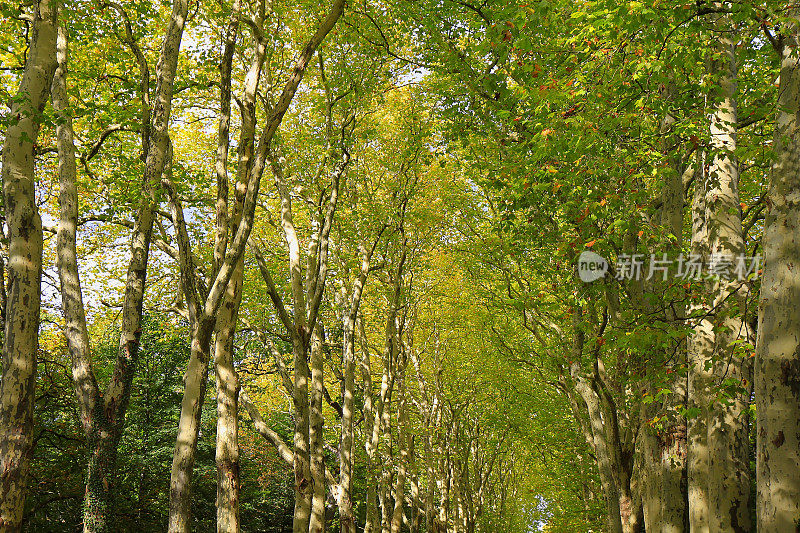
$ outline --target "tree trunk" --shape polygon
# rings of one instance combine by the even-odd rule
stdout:
[[[623,495],[620,490],[620,482],[619,473],[615,466],[613,444],[609,442],[606,425],[611,423],[609,419],[603,420],[601,409],[601,401],[597,393],[590,385],[586,378],[582,375],[578,361],[583,357],[584,335],[580,325],[582,314],[581,308],[577,307],[574,311],[573,323],[572,364],[570,370],[571,377],[574,381],[574,390],[585,406],[583,410],[588,416],[590,433],[586,431],[586,436],[595,454],[601,484],[605,497],[608,529],[612,533],[622,533],[623,529],[621,504]]]
[[[91,370],[89,352],[90,346],[77,263],[76,234],[78,215],[78,196],[74,141],[71,116],[66,88],[67,60],[67,31],[61,26],[58,30],[57,54],[58,66],[54,75],[51,91],[54,110],[62,119],[57,128],[57,145],[59,157],[59,200],[60,216],[57,240],[57,265],[61,286],[62,304],[65,321],[65,334],[72,361],[73,382],[79,403],[81,424],[87,441],[88,461],[84,502],[84,531],[105,531],[110,523],[110,514],[112,510],[111,490],[115,452],[112,445],[112,434],[105,420],[105,413],[95,377]]]
[[[312,484],[312,504],[309,528],[309,533],[323,533],[325,529],[325,510],[326,488],[325,477],[324,448],[323,391],[324,384],[323,363],[324,359],[322,326],[318,325],[312,338],[311,357],[311,383],[309,423],[310,469]]]
[[[389,467],[390,457],[384,457],[382,464],[384,467],[381,472],[380,481],[378,487],[378,499],[381,518],[380,527],[382,533],[390,533],[392,512],[393,508],[391,505],[390,500],[392,485],[392,472]]]
[[[349,310],[344,319],[343,330],[343,348],[344,380],[342,410],[342,427],[340,457],[339,501],[338,501],[341,526],[341,533],[356,533],[355,519],[353,514],[352,489],[353,455],[354,444],[353,431],[353,404],[355,388],[354,333],[355,321],[355,315]],[[365,408],[365,420],[368,420],[367,415]],[[352,299],[355,303],[355,294]]]
[[[379,449],[381,435],[390,431],[388,410],[390,410],[392,390],[394,386],[394,374],[392,350],[393,341],[388,339],[394,335],[394,322],[396,315],[395,307],[391,305],[387,322],[387,347],[384,354],[384,369],[382,377],[380,394],[373,410],[372,428],[366,439],[365,445],[368,467],[365,533],[377,531],[378,526],[379,504],[385,496],[383,488],[384,484],[383,469],[379,461],[380,454]],[[384,507],[380,506],[381,516],[380,528],[389,523],[382,518],[385,516]]]
[[[597,396],[589,386],[581,380],[576,385],[577,390],[587,407],[594,444],[594,450],[597,461],[600,478],[606,502],[607,518],[609,530],[613,533],[623,533],[623,527],[621,517],[621,495],[619,489],[618,473],[614,467],[606,436]]]
[[[342,355],[344,370],[340,464],[339,495],[338,501],[341,526],[341,533],[356,533],[355,518],[353,514],[352,489],[354,438],[353,418],[354,408],[355,378],[355,328],[364,288],[368,276],[371,257],[375,246],[369,252],[363,254],[359,276],[354,282],[349,306],[343,317],[343,328]],[[370,420],[372,413],[372,389],[371,373],[369,369],[369,353],[366,349],[364,355],[365,360],[362,364],[362,377],[365,390],[364,411],[365,420]]]
[[[594,353],[595,360],[592,376],[587,376],[581,371],[580,362],[584,357],[585,334],[583,330],[583,310],[579,305],[573,309],[573,336],[570,356],[572,360],[569,371],[573,386],[569,393],[571,406],[577,418],[585,437],[595,456],[602,487],[605,495],[608,527],[610,532],[633,533],[642,526],[642,501],[636,491],[637,487],[633,477],[634,463],[633,443],[625,440],[620,421],[619,410],[608,386],[603,364],[598,352]],[[605,314],[598,334],[603,333],[609,316]],[[589,422],[582,422],[581,412],[586,414]]]
[[[107,428],[97,428],[94,433],[87,441],[89,449],[89,455],[86,479],[86,491],[84,501],[84,532],[100,532],[111,531],[115,530],[114,521],[113,485],[117,455],[117,447],[119,440]]]
[[[121,340],[115,372],[105,394],[107,403],[117,396],[122,412],[113,423],[120,424],[128,401],[141,330],[142,303],[153,222],[154,198],[152,192],[165,171],[171,150],[168,131],[174,84],[183,32],[188,11],[188,2],[184,0],[175,0],[162,45],[158,66],[158,76],[151,123],[142,127],[149,131],[149,138],[145,139],[146,153],[144,186],[145,192],[135,225],[132,240],[132,257],[129,267],[123,311]],[[121,432],[121,424],[112,437],[117,443]]]
[[[689,531],[687,496],[687,482],[686,469],[687,447],[686,422],[684,418],[669,425],[660,440],[660,458],[662,473],[662,485],[661,496],[663,501],[661,511],[661,532],[666,533],[681,533]],[[673,389],[678,401],[685,402],[685,383],[678,389]]]
[[[236,533],[240,531],[239,509],[240,487],[238,432],[238,398],[240,385],[233,361],[234,339],[242,293],[243,262],[240,258],[229,282],[215,325],[215,345],[214,349],[217,401],[216,461],[217,469],[217,533]],[[218,272],[224,261],[230,229],[237,227],[240,221],[244,202],[244,194],[237,194],[233,217],[229,221],[227,163],[229,147],[229,128],[231,108],[231,88],[232,64],[239,24],[240,0],[235,0],[226,32],[224,50],[220,65],[220,103],[221,109],[218,128],[218,147],[215,168],[217,180],[216,231],[213,272]],[[253,152],[253,129],[243,121],[240,151]],[[241,177],[238,181],[246,186],[247,176],[251,168],[240,159]]]
[[[714,112],[711,118],[711,158],[706,195],[706,205],[710,259],[711,265],[724,258],[733,266],[744,251],[740,203],[738,189],[739,173],[735,155],[737,122],[736,95],[737,75],[735,30],[727,14],[720,14],[714,21],[715,39],[710,62],[710,74],[719,80],[713,98]],[[712,533],[750,531],[750,496],[748,409],[749,393],[732,392],[729,402],[714,402],[708,405],[708,429],[709,475],[707,479],[710,509],[709,528]],[[746,335],[741,315],[744,311],[745,287],[729,273],[712,280],[715,335],[712,361],[714,373],[714,390],[723,389],[723,380],[738,380],[745,390],[749,390],[750,375],[746,359],[736,352],[733,342]]]
[[[661,533],[682,533],[688,531],[687,482],[686,469],[687,447],[687,420],[680,412],[681,407],[686,405],[688,384],[686,375],[683,371],[687,363],[687,351],[681,340],[677,340],[668,349],[675,354],[675,360],[668,364],[668,389],[672,392],[665,398],[660,415],[667,415],[663,430],[656,437],[655,459],[658,472],[656,476],[658,484],[653,491],[659,498],[657,524],[645,524],[646,530],[651,531],[658,527]],[[694,174],[696,167],[692,161],[686,162],[681,158],[679,141],[673,132],[675,117],[668,113],[663,120],[661,128],[668,165],[662,195],[661,226],[669,231],[675,238],[670,249],[673,256],[680,252],[683,241],[683,229],[685,198],[683,183],[684,175]],[[685,318],[685,305],[672,301],[666,318],[671,328],[681,328]],[[664,93],[666,97],[673,99],[675,91],[671,83]],[[657,290],[667,290],[666,285],[656,280]],[[667,354],[663,354],[666,362],[670,360]]]
[[[708,435],[707,428],[709,393],[708,389],[711,381],[710,362],[713,351],[714,338],[713,325],[707,317],[708,309],[703,302],[689,307],[690,314],[702,317],[697,319],[692,333],[687,341],[688,383],[688,403],[691,413],[687,421],[687,472],[689,519],[690,531],[700,533],[709,533],[709,499],[707,482],[709,476]],[[708,256],[708,245],[705,201],[706,197],[706,171],[702,160],[699,173],[696,179],[692,207],[692,225],[691,252],[707,262]]]
[[[2,154],[2,177],[6,223],[8,228],[8,271],[2,373],[0,384],[0,532],[20,531],[26,493],[25,486],[32,446],[39,319],[43,237],[42,224],[35,197],[35,144],[38,137],[41,114],[47,102],[56,65],[57,16],[58,2],[42,1],[35,4],[30,47],[16,99],[12,104],[9,116],[13,119],[6,131]]]
[[[297,338],[292,340],[294,345],[294,390],[293,403],[295,416],[294,439],[294,459],[293,463],[294,477],[294,491],[295,501],[293,523],[293,533],[308,533],[309,529],[313,490],[311,481],[309,439],[310,408],[309,403],[309,381],[310,375],[306,354],[305,342],[301,339]]]
[[[217,398],[217,443],[216,447],[217,481],[217,533],[238,533],[240,529],[239,516],[239,496],[240,492],[238,430],[238,398],[240,386],[238,376],[233,363],[234,337],[242,293],[243,261],[240,260],[229,284],[225,300],[219,311],[216,324],[215,347],[215,363]]]
[[[402,525],[406,478],[408,462],[408,446],[407,442],[408,428],[408,420],[405,393],[405,379],[403,375],[404,371],[400,370],[401,374],[398,389],[399,396],[398,431],[398,450],[399,454],[397,462],[397,471],[394,490],[394,498],[395,496],[394,508],[391,517],[391,533],[399,533]]]
[[[72,361],[74,384],[81,412],[81,421],[89,449],[84,509],[84,530],[94,532],[107,531],[113,527],[113,495],[118,444],[121,437],[138,353],[145,280],[153,222],[155,200],[154,189],[164,169],[171,164],[167,136],[160,134],[158,142],[147,140],[144,146],[154,148],[148,153],[143,186],[143,198],[135,219],[130,260],[124,301],[121,340],[113,375],[102,396],[92,370],[87,326],[77,262],[76,235],[78,216],[78,195],[76,183],[75,149],[66,86],[67,60],[67,36],[65,31],[59,31],[58,50],[59,67],[54,77],[52,88],[54,110],[63,117],[57,128],[58,143],[60,192],[59,196],[60,216],[57,244],[57,261],[65,320],[65,333]],[[149,131],[161,132],[165,130],[169,112],[163,108],[151,114],[155,121]],[[158,94],[165,99],[171,99],[172,86],[168,64],[158,87]]]
[[[367,491],[365,505],[365,518],[364,533],[374,533],[377,516],[376,497],[377,499],[376,489],[377,477],[375,473],[375,450],[378,441],[374,437],[377,431],[375,424],[380,420],[381,398],[386,396],[389,385],[389,371],[386,366],[382,375],[380,395],[376,406],[372,389],[373,385],[372,381],[370,355],[366,342],[363,321],[359,321],[360,333],[362,341],[362,358],[361,369],[364,392],[364,413],[366,429],[365,441],[366,461],[365,467]]]
[[[419,533],[421,529],[423,514],[419,485],[419,473],[417,469],[417,463],[415,443],[415,439],[413,434],[409,431],[408,438],[408,458],[411,487],[411,499],[412,505],[410,515],[411,519],[409,527],[410,533]]]
[[[437,518],[435,506],[435,473],[433,452],[433,448],[430,443],[431,437],[426,435],[425,442],[426,470],[428,479],[425,503],[425,521],[428,532],[435,532]]]
[[[364,533],[374,533],[376,526],[378,509],[376,501],[377,497],[376,487],[377,477],[373,472],[375,468],[374,463],[368,459],[366,464],[367,470],[367,484],[368,482],[365,505],[366,509]]]
[[[190,501],[191,497],[191,480],[206,388],[210,351],[211,338],[215,325],[214,313],[209,316],[201,305],[200,297],[196,287],[196,279],[191,248],[182,209],[171,177],[167,175],[162,183],[169,193],[171,210],[178,241],[181,285],[188,310],[191,333],[190,357],[184,379],[184,389],[171,470],[168,527],[169,533],[188,533],[191,529]],[[217,305],[225,294],[217,292]],[[211,302],[211,306],[216,313],[218,306]],[[224,286],[227,292],[227,280]],[[238,260],[235,256],[230,261]],[[225,257],[227,265],[229,257]]]
[[[211,334],[213,330],[213,322],[207,320],[202,322],[195,321],[192,327],[191,356],[184,379],[185,386],[172,465],[170,483],[170,497],[168,531],[172,533],[189,533],[191,529],[190,500],[192,474],[207,380]]]
[[[252,230],[261,178],[271,152],[271,143],[298,88],[310,60],[319,46],[341,16],[344,5],[343,0],[335,0],[329,13],[306,44],[295,62],[293,70],[269,116],[260,135],[257,153],[252,165],[240,165],[240,169],[247,178],[245,186],[241,187],[242,201],[241,217],[207,295],[203,296],[197,292],[195,266],[182,209],[175,187],[170,178],[161,181],[169,192],[179,247],[181,280],[192,326],[192,354],[185,378],[185,388],[171,474],[169,532],[174,533],[188,532],[190,525],[191,470],[193,466],[199,428],[199,419],[206,385],[210,338],[218,311],[241,259]],[[295,440],[298,444],[298,431],[305,431],[305,437],[299,436],[300,449],[294,452],[295,471],[301,470],[298,486],[302,494],[310,490],[308,463],[308,367],[306,357],[309,332],[302,321],[292,330],[296,368],[300,367],[302,390],[298,392],[296,371],[295,400],[305,404],[305,415],[297,419]],[[309,498],[306,512],[301,511],[295,518],[295,533],[308,533]],[[295,313],[305,316],[305,309],[300,300],[296,302]],[[258,50],[263,50],[263,43],[259,43]],[[282,194],[282,198],[288,198],[288,194]]]
[[[757,452],[756,457],[758,498],[757,511],[759,532],[796,531],[800,522],[800,478],[796,469],[800,461],[800,317],[800,285],[796,268],[800,260],[800,205],[800,130],[800,30],[795,20],[783,27],[780,52],[781,70],[774,145],[775,160],[771,174],[768,198],[769,212],[766,219],[763,240],[765,262],[761,288],[755,374],[755,390],[757,421]],[[797,16],[797,9],[791,11],[793,17]]]
[[[645,527],[647,531],[660,531],[661,526],[664,522],[663,509],[665,503],[662,498],[661,489],[664,483],[664,478],[661,460],[659,436],[653,428],[643,426],[641,438],[641,455],[643,488],[642,493]],[[643,406],[644,419],[650,418],[652,413]]]

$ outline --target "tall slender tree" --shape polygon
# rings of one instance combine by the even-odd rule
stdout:
[[[114,372],[103,393],[92,369],[90,342],[78,269],[77,243],[78,197],[74,142],[66,84],[67,64],[67,36],[65,30],[59,33],[59,67],[53,83],[53,102],[55,111],[63,117],[58,129],[59,177],[61,191],[59,196],[60,214],[57,248],[59,274],[65,322],[65,333],[72,361],[73,379],[81,415],[81,421],[90,451],[88,466],[84,510],[84,532],[104,532],[113,528],[113,494],[118,445],[122,435],[139,348],[147,267],[157,202],[156,190],[165,168],[171,165],[168,129],[181,40],[189,3],[178,1],[174,3],[159,59],[154,104],[143,117],[152,120],[141,128],[149,132],[144,144],[145,168],[142,197],[133,226],[131,256],[125,288],[120,345]]]
[[[737,40],[735,27],[727,15],[714,13],[712,17],[711,27],[715,37],[711,52],[709,73],[715,88],[709,99],[713,108],[710,126],[709,168],[707,178],[705,206],[709,244],[709,270],[719,272],[711,281],[714,331],[714,349],[711,361],[713,374],[711,386],[716,390],[724,389],[725,383],[736,382],[742,390],[729,393],[726,402],[716,402],[713,394],[706,399],[712,404],[707,406],[707,436],[709,459],[707,484],[709,499],[709,531],[751,531],[750,516],[749,432],[748,410],[751,375],[748,358],[737,348],[737,343],[747,339],[748,333],[742,315],[747,285],[730,271],[726,273],[719,265],[735,266],[744,253],[741,204],[739,193],[739,165],[736,155],[738,119],[737,100]],[[720,3],[717,7],[723,13],[725,5]]]
[[[759,531],[795,531],[800,523],[800,479],[796,474],[796,466],[800,460],[800,358],[799,315],[794,311],[800,303],[800,286],[795,268],[800,257],[800,209],[797,202],[800,195],[800,29],[797,9],[792,9],[778,37],[766,30],[780,57],[780,80],[774,142],[774,163],[771,170],[768,197],[769,213],[766,219],[763,239],[764,257],[764,272],[761,284],[755,375],[755,391],[757,418],[757,527]]]
[[[8,267],[6,288],[2,376],[0,380],[0,532],[15,532],[20,530],[26,494],[26,484],[33,439],[33,415],[37,366],[43,241],[41,220],[36,199],[35,157],[37,140],[56,65],[57,25],[59,2],[54,0],[35,1],[30,14],[21,14],[32,27],[30,45],[18,90],[12,103],[2,151],[2,176],[5,224],[8,244]]]
[[[191,480],[200,423],[201,408],[205,393],[210,351],[210,345],[218,311],[243,255],[252,229],[261,178],[271,152],[271,143],[317,49],[342,15],[344,4],[343,0],[335,0],[327,15],[307,42],[296,60],[292,71],[276,103],[272,106],[259,138],[255,157],[246,177],[240,219],[230,239],[224,259],[208,289],[198,287],[196,266],[180,200],[172,180],[168,178],[162,181],[169,192],[173,219],[176,229],[179,250],[181,281],[192,330],[192,354],[187,368],[181,413],[173,458],[170,488],[170,508],[168,528],[171,533],[188,532],[191,526],[190,513]]]

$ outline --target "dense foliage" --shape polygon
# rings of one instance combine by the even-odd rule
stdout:
[[[375,2],[253,0],[129,2],[0,2],[0,96],[9,106],[0,116],[3,186],[0,285],[3,360],[0,384],[0,532],[151,531],[432,533],[793,531],[800,522],[800,319],[800,240],[800,6],[781,2],[402,0]],[[603,262],[604,275],[586,278],[588,260]]]

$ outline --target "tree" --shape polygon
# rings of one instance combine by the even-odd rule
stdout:
[[[217,313],[243,253],[252,229],[261,177],[270,154],[270,146],[284,116],[301,82],[307,66],[319,46],[337,22],[343,11],[343,1],[336,0],[328,14],[308,41],[296,60],[291,74],[275,104],[270,109],[258,142],[255,159],[245,178],[246,187],[241,210],[241,217],[217,271],[208,289],[197,286],[195,264],[181,204],[171,180],[168,176],[163,182],[169,193],[173,220],[177,232],[182,286],[192,330],[192,354],[188,366],[182,410],[174,454],[171,487],[169,530],[173,532],[188,531],[190,527],[189,508],[192,470],[199,426],[200,407],[203,401],[210,353],[210,344]]]
[[[798,213],[792,197],[797,191],[798,115],[797,95],[800,90],[800,78],[797,71],[799,35],[796,21],[788,21],[782,28],[780,40],[775,40],[769,30],[765,30],[777,48],[780,58],[780,82],[774,142],[775,160],[770,174],[769,211],[765,224],[763,241],[765,260],[760,299],[755,377],[757,420],[757,528],[764,531],[796,528],[800,514],[800,484],[787,467],[797,461],[800,445],[797,426],[798,368],[799,360],[797,356],[794,315],[787,313],[797,303],[798,293],[790,269],[798,253],[794,230],[798,224]]]
[[[26,492],[25,486],[32,444],[39,322],[43,240],[41,219],[36,200],[35,153],[44,108],[49,98],[49,90],[56,67],[56,53],[58,2],[44,1],[34,3],[32,14],[21,14],[32,26],[30,45],[22,77],[7,120],[2,155],[2,178],[4,194],[4,215],[7,226],[8,258],[7,282],[3,279],[3,312],[4,326],[2,378],[0,382],[0,494],[0,531],[20,531]]]

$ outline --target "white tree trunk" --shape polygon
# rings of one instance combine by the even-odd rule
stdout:
[[[757,417],[757,452],[756,456],[758,497],[757,510],[758,530],[766,533],[796,531],[800,520],[800,476],[797,471],[800,460],[800,313],[800,278],[797,270],[800,263],[800,54],[800,29],[795,21],[782,28],[783,47],[779,49],[781,65],[779,95],[774,145],[775,161],[772,171],[768,196],[769,213],[766,219],[763,240],[765,262],[761,288],[755,374],[755,390]],[[792,10],[792,16],[797,17],[797,10]]]
[[[30,46],[21,82],[9,116],[13,119],[6,130],[2,154],[2,178],[6,223],[8,227],[8,270],[2,374],[0,382],[0,532],[14,532],[20,529],[26,493],[25,486],[32,446],[39,319],[43,237],[42,224],[35,197],[35,144],[38,137],[40,117],[48,99],[53,75],[56,67],[57,14],[59,2],[47,0],[35,3]]]
[[[709,71],[717,82],[711,96],[714,111],[711,118],[711,157],[705,201],[710,257],[712,263],[719,258],[726,258],[732,266],[744,251],[741,215],[738,187],[739,175],[735,154],[738,117],[736,101],[737,72],[735,28],[726,14],[715,14],[712,27],[715,35],[711,52]],[[708,436],[709,474],[707,481],[709,500],[709,530],[713,533],[750,531],[750,496],[748,409],[749,393],[734,393],[728,403],[713,401],[714,392],[709,398],[707,425]],[[712,392],[721,389],[723,380],[736,379],[745,390],[749,390],[750,374],[747,359],[736,352],[733,342],[746,336],[743,319],[745,288],[731,271],[727,280],[724,276],[711,280],[714,310],[715,334],[712,360],[714,377]]]
[[[714,339],[713,326],[707,315],[707,306],[702,302],[689,307],[690,314],[700,314],[704,318],[697,319],[692,333],[687,341],[688,383],[688,405],[694,412],[687,421],[687,473],[690,532],[709,533],[709,499],[707,483],[709,472],[708,439],[707,427],[709,395],[709,387],[712,377],[710,369],[706,368],[713,352]],[[706,210],[705,206],[706,190],[706,181],[704,165],[699,164],[701,170],[696,178],[692,207],[692,225],[691,252],[707,260],[708,256]]]

